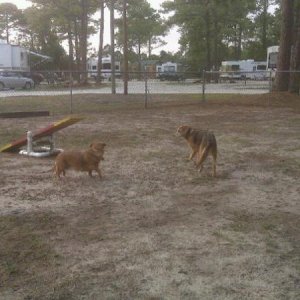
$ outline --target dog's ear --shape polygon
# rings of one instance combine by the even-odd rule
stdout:
[[[178,133],[182,132],[185,126],[183,125],[182,125],[178,127],[177,131]]]

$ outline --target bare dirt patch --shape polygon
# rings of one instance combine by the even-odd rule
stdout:
[[[300,297],[300,220],[299,216],[300,138],[299,97],[282,94],[268,94],[257,96],[234,96],[229,99],[214,97],[202,103],[192,98],[178,99],[153,97],[146,111],[138,100],[128,98],[113,105],[90,99],[95,112],[90,113],[89,100],[85,103],[88,112],[84,120],[58,133],[56,137],[57,146],[67,149],[84,149],[95,137],[107,143],[107,151],[102,166],[103,180],[89,178],[87,174],[71,172],[62,181],[54,180],[50,171],[54,160],[23,157],[16,154],[0,154],[0,205],[0,299],[296,299]],[[219,151],[217,178],[210,177],[211,161],[206,162],[203,174],[199,175],[192,163],[187,161],[189,150],[184,140],[175,135],[176,127],[182,124],[213,130],[217,138]],[[4,143],[26,129],[38,129],[53,121],[57,117],[19,119],[1,119],[0,137]]]

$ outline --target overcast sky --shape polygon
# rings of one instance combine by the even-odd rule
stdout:
[[[164,46],[153,50],[153,53],[158,54],[162,50],[168,51],[175,52],[177,51],[179,47],[178,43],[179,35],[177,32],[176,28],[173,28],[165,38],[167,45]],[[25,0],[0,0],[0,3],[12,3],[16,5],[19,9],[23,9],[28,7],[31,6],[31,1]],[[105,28],[105,32],[104,43],[106,44],[110,44],[109,23],[109,15],[106,16]],[[154,9],[159,9],[161,3],[165,0],[147,0]],[[98,44],[99,42],[98,35],[94,35],[89,41],[93,44],[92,45],[93,48],[98,49]]]

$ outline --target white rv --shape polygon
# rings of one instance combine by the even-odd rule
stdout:
[[[4,70],[25,71],[27,71],[26,72],[30,70],[29,61],[29,55],[26,49],[20,46],[16,45],[12,45],[8,44],[3,41],[0,40],[0,70]]]
[[[102,61],[101,76],[106,79],[110,80],[112,71],[111,64],[111,57],[112,56],[108,55],[104,57],[103,56]],[[96,78],[98,73],[98,58],[94,57],[92,57],[87,60],[87,68],[88,74],[90,78]],[[120,76],[120,61],[115,61],[115,76]]]
[[[168,62],[156,66],[156,76],[161,80],[183,80],[182,67],[182,65],[178,63]]]
[[[221,65],[220,72],[221,72],[220,77],[222,79],[234,80],[237,79],[246,79],[261,80],[266,78],[267,76],[266,69],[267,65],[266,62],[262,61],[261,62],[257,62],[252,59],[251,59],[246,60],[228,61],[223,61]]]
[[[267,63],[264,61],[256,61],[252,66],[252,72],[247,74],[249,75],[246,77],[252,79],[257,80],[263,80],[267,79],[268,75],[267,71]]]
[[[276,70],[277,68],[277,63],[279,48],[279,46],[271,46],[267,48],[267,70],[271,71],[272,70]]]

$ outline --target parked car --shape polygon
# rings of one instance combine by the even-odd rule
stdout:
[[[2,90],[7,88],[12,89],[21,88],[26,89],[30,89],[34,87],[34,81],[30,78],[22,76],[20,73],[14,72],[3,71],[1,72],[0,73],[0,90]]]
[[[162,81],[184,81],[185,78],[184,78],[183,74],[175,72],[163,72],[158,75],[159,80]]]
[[[38,72],[23,72],[20,74],[24,77],[31,78],[34,82],[34,86],[36,86],[40,84],[45,78],[43,74]]]

